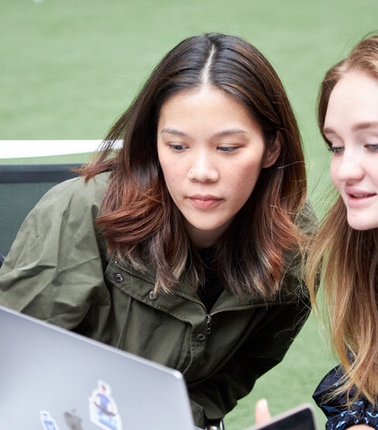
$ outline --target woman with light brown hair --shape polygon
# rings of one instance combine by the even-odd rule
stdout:
[[[327,430],[341,430],[353,426],[378,428],[378,35],[363,39],[353,50],[348,57],[331,68],[326,74],[320,89],[318,112],[319,128],[332,155],[330,167],[331,179],[339,195],[320,226],[309,252],[307,277],[313,303],[317,304],[315,295],[318,283],[320,283],[320,294],[323,298],[330,330],[332,344],[341,361],[341,365],[331,371],[323,380],[314,394],[314,398],[328,417]]]
[[[256,379],[280,362],[305,321],[309,311],[309,301],[301,272],[302,251],[314,224],[312,212],[306,204],[306,176],[299,130],[285,90],[270,63],[253,45],[238,37],[219,34],[207,34],[186,39],[170,51],[157,66],[131,106],[112,127],[97,158],[82,169],[82,177],[59,185],[48,193],[26,219],[0,272],[0,304],[4,305],[183,372],[187,384],[195,423],[202,428],[221,429],[223,417],[254,387]]]

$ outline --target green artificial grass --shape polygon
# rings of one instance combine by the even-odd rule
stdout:
[[[317,130],[315,117],[317,90],[324,72],[339,59],[363,36],[377,30],[378,2],[374,0],[193,0],[189,2],[180,0],[2,0],[0,4],[0,53],[1,61],[0,84],[0,156],[2,139],[102,139],[111,125],[129,104],[152,69],[165,53],[184,38],[195,34],[218,31],[242,36],[257,46],[273,64],[281,78],[292,102],[302,133],[306,157],[310,196],[318,214],[322,214],[326,207],[325,190],[329,189],[328,170],[328,155]],[[256,400],[261,397],[267,397],[274,415],[302,402],[310,402],[313,390],[326,371],[334,364],[326,340],[319,334],[319,324],[311,317],[282,363],[258,381],[255,390],[226,418],[227,430],[240,430],[253,423],[253,411]],[[57,158],[45,158],[43,162],[66,161],[87,161],[88,154]],[[317,410],[319,429],[325,426],[322,414]],[[1,162],[40,162],[40,160],[21,160],[1,160]]]

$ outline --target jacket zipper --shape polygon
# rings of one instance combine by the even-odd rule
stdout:
[[[257,305],[244,305],[246,306],[236,307],[231,307],[208,313],[205,315],[207,328],[206,333],[209,335],[211,332],[211,328],[212,320],[213,316],[219,313],[225,312],[229,312],[243,310],[247,310],[252,308],[256,306]],[[176,291],[175,290],[174,294],[181,297],[199,304],[205,309],[206,309],[203,303],[199,300],[194,297],[187,294]]]
[[[256,304],[252,305],[247,305],[239,307],[231,307],[208,313],[205,315],[207,328],[206,332],[208,335],[211,334],[211,328],[212,320],[213,316],[219,313],[225,312],[229,312],[241,310],[247,310],[257,306]],[[202,302],[198,299],[188,294],[182,293],[178,291],[175,291],[174,294],[181,297],[196,303],[202,306],[206,311],[206,308]],[[119,264],[117,260],[113,262],[121,269],[129,273],[130,273],[127,269]],[[136,275],[135,273],[131,273],[134,276],[136,276],[145,281],[153,284],[151,281],[141,276]]]

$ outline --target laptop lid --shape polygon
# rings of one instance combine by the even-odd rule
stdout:
[[[176,371],[49,324],[13,311],[0,307],[0,398],[2,427],[10,429],[51,430],[130,430],[143,429],[166,430],[194,430],[194,426],[186,387],[182,374]]]

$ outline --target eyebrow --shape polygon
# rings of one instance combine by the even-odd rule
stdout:
[[[369,121],[365,122],[359,123],[352,127],[352,130],[356,131],[363,130],[371,128],[378,128],[378,121]]]
[[[355,124],[352,128],[352,131],[360,131],[372,128],[378,128],[378,121],[365,121],[367,122],[363,122]],[[323,134],[329,134],[333,135],[337,134],[332,128],[327,127],[323,128]]]
[[[223,137],[238,134],[247,134],[247,131],[240,129],[229,129],[218,132],[213,136],[215,137]],[[188,136],[184,132],[171,128],[166,128],[162,130],[161,129],[161,134],[164,133],[171,134],[177,136]]]

